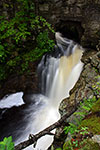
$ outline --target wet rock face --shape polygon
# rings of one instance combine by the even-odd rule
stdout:
[[[73,108],[77,107],[77,104],[81,101],[89,99],[93,99],[95,97],[97,101],[99,99],[95,105],[92,108],[93,115],[92,116],[91,114],[88,115],[90,119],[90,121],[89,120],[88,118],[84,120],[83,119],[82,127],[84,124],[84,127],[90,127],[90,125],[94,128],[94,132],[96,130],[96,133],[94,134],[100,134],[97,131],[100,131],[100,127],[99,126],[98,128],[97,125],[98,122],[98,126],[100,125],[99,123],[100,121],[100,85],[100,52],[97,53],[88,51],[89,52],[84,53],[82,60],[84,63],[84,67],[80,77],[78,81],[74,87],[70,92],[70,97],[63,100],[62,101],[59,107],[59,111],[61,115],[62,116],[66,114],[70,114],[70,111],[74,109]],[[53,145],[54,147],[58,148],[58,146],[61,147],[65,141],[64,138],[62,140],[61,136],[63,132],[62,132],[60,132],[61,128],[62,130],[63,131],[64,127],[62,128],[62,127],[55,132],[60,133],[55,136],[55,137],[57,136],[58,138],[54,140]],[[80,119],[80,116],[75,117],[77,116],[74,114],[72,114],[68,119],[67,117],[65,122],[68,123],[68,122],[73,123],[77,125],[76,119],[77,117],[77,120]],[[96,141],[94,137],[94,139],[96,143],[99,143],[100,141],[98,140],[96,135]],[[82,110],[81,108],[77,108],[79,109],[75,112],[81,112]],[[71,138],[70,134],[67,138],[67,135],[66,135],[67,139],[71,140]],[[94,133],[92,129],[91,131],[89,128],[90,133]],[[96,117],[92,119],[91,119],[94,115]],[[91,121],[90,123],[91,120],[94,121],[94,125]],[[90,149],[92,149],[92,147],[90,144]],[[65,134],[63,134],[63,138],[64,136]],[[90,117],[90,115],[91,115],[91,118]],[[89,125],[88,123],[89,121]],[[84,116],[85,118],[85,115]]]
[[[90,99],[94,97],[95,96],[98,100],[100,97],[100,90],[99,92],[100,88],[100,60],[99,56],[100,52],[99,52],[95,54],[91,54],[91,55],[92,56],[88,57],[89,54],[87,52],[87,57],[83,58],[85,64],[83,70],[83,72],[82,72],[80,77],[74,88],[70,91],[70,97],[65,99],[61,102],[59,110],[60,110],[61,115],[64,115],[65,113],[69,113],[71,108],[72,108],[78,103],[82,100],[86,99]]]
[[[38,6],[38,13],[47,19],[54,27],[56,31],[61,31],[62,33],[66,33],[66,36],[79,42],[85,47],[95,47],[98,42],[100,38],[100,1],[82,0],[50,0],[46,1],[42,0],[39,0],[37,4]]]

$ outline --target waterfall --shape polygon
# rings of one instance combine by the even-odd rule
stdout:
[[[43,58],[40,63],[38,67],[38,72],[40,72],[41,82],[41,90],[44,95],[49,98],[49,104],[58,108],[59,105],[61,100],[69,96],[69,92],[72,88],[78,79],[79,76],[82,70],[83,64],[81,61],[81,59],[83,51],[82,47],[81,47],[73,42],[72,40],[68,40],[67,38],[63,38],[60,33],[56,33],[56,36],[57,46],[59,50],[59,53],[57,58],[50,56],[46,58],[43,55]]]
[[[58,111],[60,102],[65,98],[69,96],[69,92],[73,87],[78,79],[82,70],[83,64],[81,61],[81,58],[83,53],[83,49],[79,45],[75,43],[71,40],[66,39],[68,38],[63,38],[60,33],[56,33],[56,39],[57,43],[56,48],[59,52],[56,56],[57,57],[44,55],[38,67],[39,78],[42,78],[40,79],[41,83],[41,89],[42,95],[40,95],[42,102],[44,103],[42,107],[40,108],[35,116],[34,122],[32,124],[31,128],[32,130],[35,126],[35,133],[36,133],[44,129],[55,122],[60,118],[60,115]],[[53,137],[48,135],[46,135],[38,140],[35,150],[45,150],[49,147],[53,140]],[[55,131],[54,129],[53,134]],[[30,148],[27,149],[30,150]]]
[[[28,137],[30,133],[35,134],[44,129],[55,122],[60,118],[60,115],[58,111],[60,102],[65,98],[69,96],[69,92],[73,87],[77,81],[79,77],[83,67],[83,63],[81,62],[81,58],[84,50],[82,49],[83,48],[71,40],[68,39],[63,37],[62,36],[58,31],[55,35],[57,44],[56,44],[54,52],[54,56],[50,55],[44,55],[38,67],[38,72],[41,84],[41,94],[34,94],[31,98],[35,100],[35,104],[31,103],[29,107],[25,110],[26,117],[23,119],[26,119],[28,123],[26,128],[23,131],[22,135],[16,140],[16,144],[17,144],[24,140]],[[36,145],[35,150],[45,150],[49,147],[53,140],[53,136],[47,135],[38,140]],[[30,150],[32,150],[31,146],[25,149]],[[55,131],[56,130],[52,131],[54,133]]]

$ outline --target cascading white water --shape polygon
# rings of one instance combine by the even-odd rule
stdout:
[[[75,84],[78,79],[80,74],[82,70],[83,64],[80,60],[82,56],[83,50],[83,49],[72,41],[62,37],[60,33],[56,33],[57,46],[60,51],[57,58],[50,56],[45,58],[45,56],[43,56],[43,58],[38,67],[38,72],[40,72],[41,80],[42,81],[41,86],[41,90],[43,94],[44,95],[41,95],[37,98],[41,98],[42,103],[43,101],[43,105],[42,107],[38,109],[37,113],[35,115],[34,121],[31,125],[31,129],[29,133],[36,133],[42,130],[58,120],[60,117],[58,110],[59,105],[62,99],[69,96],[69,92]],[[35,150],[45,150],[49,147],[53,140],[53,137],[48,135],[45,136],[38,140]],[[32,114],[31,119],[32,121],[33,119],[32,120],[33,115]],[[26,149],[30,150],[30,147]],[[42,67],[42,71],[41,69]]]
[[[60,33],[56,33],[56,38],[57,44],[55,47],[56,50],[58,50],[56,58],[52,56],[43,56],[43,57],[38,67],[39,76],[41,76],[41,90],[42,94],[37,94],[33,95],[33,100],[34,98],[36,102],[35,104],[31,104],[26,111],[26,118],[29,123],[28,124],[22,135],[16,142],[16,144],[24,140],[28,137],[30,133],[34,134],[42,130],[50,125],[56,121],[60,118],[60,115],[58,111],[59,103],[60,105],[61,100],[69,96],[69,92],[73,87],[78,79],[82,70],[83,64],[80,60],[82,56],[83,50],[79,45],[75,44],[72,40],[68,40],[67,38],[63,38]],[[35,150],[45,150],[49,147],[53,140],[53,136],[46,135],[38,140]],[[28,146],[27,150],[31,150],[33,148],[29,147]],[[33,111],[32,111],[34,108],[34,114]]]
[[[23,94],[23,92],[19,92],[19,93],[14,94],[4,97],[0,102],[0,107],[1,109],[6,108],[10,108],[14,106],[19,106],[25,104],[22,98]]]

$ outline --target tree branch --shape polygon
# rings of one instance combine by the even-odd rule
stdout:
[[[60,119],[56,122],[43,130],[40,132],[34,135],[30,134],[32,135],[30,135],[28,140],[24,141],[19,144],[15,146],[15,150],[21,150],[35,143],[36,145],[37,140],[43,136],[45,136],[47,134],[52,135],[50,131],[51,131],[56,128],[60,127],[63,122],[75,112],[77,108],[75,107],[74,106],[73,111],[72,109],[70,113],[65,115]]]

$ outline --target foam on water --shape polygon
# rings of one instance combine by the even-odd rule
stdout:
[[[10,108],[14,106],[20,106],[24,104],[24,102],[22,98],[23,94],[23,92],[19,92],[19,93],[12,94],[8,96],[6,96],[2,99],[0,101],[0,107],[1,109],[6,108]]]

